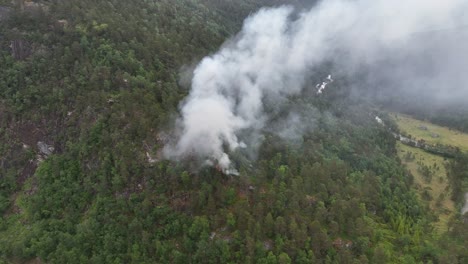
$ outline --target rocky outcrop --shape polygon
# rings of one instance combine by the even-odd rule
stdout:
[[[44,4],[37,1],[25,0],[14,0],[14,2],[16,6],[20,11],[25,12],[35,13],[38,12],[47,12],[48,10],[48,6],[44,5]]]
[[[153,164],[159,161],[158,160],[158,159],[152,157],[149,152],[146,152],[146,155],[148,163]]]
[[[39,164],[46,160],[50,155],[52,155],[55,149],[52,145],[48,145],[47,143],[40,141],[37,144],[37,145],[39,152],[36,156],[37,162],[37,164]]]
[[[466,213],[468,213],[468,192],[466,193],[465,194],[465,203],[463,208],[462,209],[461,214],[464,215]]]
[[[22,12],[24,10],[25,0],[14,0],[14,3],[18,9],[19,8]]]
[[[69,23],[68,22],[67,20],[63,19],[59,20],[57,20],[56,23],[56,27],[62,29],[62,30],[67,28]]]
[[[23,40],[18,39],[16,40],[12,40],[10,43],[11,52],[13,57],[17,60],[22,60],[26,58],[31,54],[31,50],[30,45],[28,42]]]
[[[7,7],[0,6],[0,23],[3,20],[7,19],[10,13],[11,9]]]

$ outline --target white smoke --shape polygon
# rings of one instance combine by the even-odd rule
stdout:
[[[358,70],[363,65],[369,65],[387,59],[395,51],[415,47],[412,39],[415,33],[438,29],[457,27],[468,10],[467,1],[463,0],[355,0],[328,0],[320,3],[308,11],[297,13],[289,6],[263,9],[246,19],[242,31],[215,54],[204,58],[195,70],[190,94],[181,105],[181,114],[176,127],[178,138],[177,143],[166,146],[164,152],[166,157],[176,159],[193,156],[208,160],[210,164],[217,164],[224,172],[229,173],[232,167],[228,152],[245,147],[240,135],[247,137],[260,133],[268,124],[268,114],[264,110],[265,102],[272,103],[280,107],[287,97],[301,92],[306,78],[311,69],[329,60],[341,66],[349,75]],[[289,123],[298,123],[296,118]]]

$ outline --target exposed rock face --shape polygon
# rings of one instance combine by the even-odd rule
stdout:
[[[55,150],[53,146],[47,144],[41,141],[40,140],[37,144],[39,150],[42,155],[48,156],[52,154],[53,154],[54,150]]]
[[[158,160],[158,159],[153,158],[148,151],[147,153],[146,151],[146,155],[147,157],[148,163],[153,164],[159,161]]]
[[[35,14],[39,12],[48,12],[50,8],[46,5],[38,1],[26,0],[13,0],[14,3],[16,7],[17,8],[22,12],[27,12],[31,14]]]
[[[59,28],[64,29],[68,27],[68,21],[64,19],[60,19],[62,20],[57,20],[56,25]]]
[[[11,10],[10,8],[6,7],[4,7],[0,6],[0,23],[3,20],[7,19]]]
[[[18,8],[22,11],[24,10],[24,2],[26,1],[22,0],[14,0],[14,2]]]
[[[12,40],[10,46],[12,54],[13,57],[18,60],[22,60],[26,58],[30,55],[31,51],[29,43],[23,40]]]
[[[463,208],[462,209],[461,214],[463,215],[468,212],[468,193],[465,193],[465,204]]]

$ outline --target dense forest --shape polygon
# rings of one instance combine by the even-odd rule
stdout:
[[[319,98],[304,94],[290,98],[288,103],[299,109],[318,108],[315,127],[293,142],[267,133],[254,160],[240,150],[231,157],[240,171],[240,176],[228,176],[211,167],[195,170],[183,162],[163,160],[157,155],[170,134],[164,134],[177,114],[179,102],[188,94],[189,81],[186,72],[203,57],[215,51],[239,30],[245,17],[261,7],[287,3],[304,7],[315,1],[257,0],[156,0],[136,1],[114,0],[44,1],[0,0],[0,263],[324,263],[468,263],[468,226],[460,215],[454,216],[444,234],[435,233],[432,223],[436,217],[411,187],[413,179],[397,157],[394,136],[369,115],[376,107],[348,98],[345,80]],[[468,180],[468,156],[460,154],[447,165],[454,199],[461,207]],[[446,124],[464,130],[467,126],[453,118]]]

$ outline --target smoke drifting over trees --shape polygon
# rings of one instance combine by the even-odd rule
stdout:
[[[265,112],[266,103],[281,107],[287,97],[299,93],[304,89],[315,89],[315,85],[305,85],[312,68],[320,66],[323,62],[332,62],[335,69],[339,69],[340,75],[333,78],[354,78],[358,75],[362,77],[351,87],[357,96],[364,96],[363,89],[384,97],[397,94],[404,96],[428,96],[440,103],[451,103],[467,97],[466,74],[462,74],[468,63],[467,28],[460,27],[468,24],[464,19],[467,15],[468,3],[462,0],[430,1],[419,0],[391,1],[357,1],[332,0],[321,2],[307,11],[298,11],[288,6],[264,9],[246,19],[242,31],[234,38],[226,43],[217,53],[203,59],[195,70],[190,93],[181,105],[181,115],[176,123],[177,142],[167,146],[164,151],[166,157],[176,159],[194,155],[217,164],[227,173],[232,167],[227,152],[246,147],[246,143],[259,136],[268,125],[269,113]],[[293,120],[285,120],[285,124],[302,124]],[[278,131],[280,135],[286,131]]]

